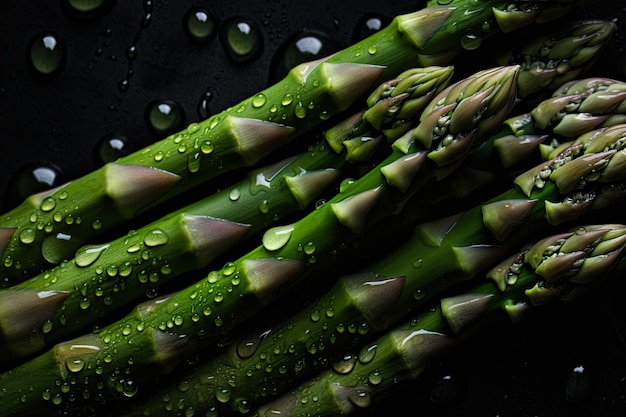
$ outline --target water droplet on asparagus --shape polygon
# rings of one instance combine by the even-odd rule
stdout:
[[[461,39],[461,45],[464,49],[469,50],[473,50],[477,49],[480,45],[482,40],[479,36],[473,35],[467,34],[469,35],[464,35]]]
[[[81,267],[85,267],[92,264],[94,262],[99,258],[103,251],[109,247],[108,243],[107,245],[88,245],[81,248],[76,252],[75,257],[75,261],[77,266]]]
[[[170,237],[162,230],[157,228],[150,231],[145,234],[144,239],[144,244],[149,247],[160,246],[168,243]]]
[[[263,246],[270,251],[274,251],[279,249],[283,247],[289,240],[294,229],[294,225],[292,224],[290,225],[278,226],[270,229],[265,232],[262,239]]]

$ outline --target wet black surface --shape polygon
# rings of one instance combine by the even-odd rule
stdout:
[[[267,1],[104,1],[105,7],[92,17],[68,12],[65,1],[42,0],[23,2],[2,2],[0,10],[0,211],[7,211],[29,193],[54,186],[91,171],[108,160],[140,148],[193,121],[197,121],[241,101],[275,80],[283,69],[272,60],[296,36],[312,35],[325,46],[318,54],[326,54],[350,44],[358,34],[359,23],[370,16],[372,23],[385,22],[396,14],[411,11],[425,3],[412,1],[375,1],[343,2],[320,0],[315,2]],[[393,414],[432,416],[623,416],[626,412],[626,312],[622,298],[625,284],[617,278],[594,294],[587,302],[556,309],[472,341],[451,358],[440,363],[415,383],[400,388],[386,402],[367,414],[389,415],[389,406],[397,407]],[[62,51],[58,70],[43,75],[32,65],[29,53],[33,40],[52,35],[57,41],[55,51]],[[228,51],[227,25],[240,22],[258,29],[260,44],[248,54],[234,56]],[[590,74],[626,79],[622,30]],[[613,19],[621,25],[625,2],[602,0],[580,11],[581,16]],[[191,36],[185,27],[190,11],[203,13],[215,23],[215,31]],[[173,118],[164,117],[165,125],[154,126],[150,122],[150,109],[161,104],[178,114]]]

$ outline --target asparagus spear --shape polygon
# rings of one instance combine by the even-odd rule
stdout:
[[[522,71],[520,75],[520,86],[518,94],[522,98],[526,98],[544,89],[553,90],[560,86],[577,78],[594,64],[617,30],[617,26],[614,22],[606,20],[584,19],[572,21],[566,20],[542,29],[538,34],[535,27],[530,34],[528,29],[512,34],[516,41],[516,47],[512,48],[502,49],[496,54],[495,61],[500,65],[509,65],[514,62],[522,65]]]
[[[183,415],[186,410],[208,410],[223,415],[245,412],[267,398],[283,392],[295,381],[301,380],[326,367],[333,358],[338,359],[352,346],[360,344],[376,335],[454,285],[482,274],[516,247],[547,229],[580,216],[591,203],[567,204],[554,215],[551,211],[570,191],[558,179],[565,175],[568,179],[585,178],[590,174],[580,165],[596,155],[603,155],[605,147],[614,155],[623,151],[626,137],[626,125],[613,130],[597,132],[579,140],[587,150],[582,152],[578,144],[552,163],[554,182],[528,192],[524,178],[535,176],[536,168],[520,176],[522,188],[517,186],[472,208],[435,221],[419,224],[412,235],[398,247],[381,257],[375,254],[381,250],[376,244],[370,244],[372,261],[361,268],[359,272],[343,277],[327,292],[281,325],[254,329],[233,342],[227,352],[215,359],[210,359],[192,372],[178,374],[177,378],[159,382],[165,385],[158,391],[145,397],[128,412],[128,416],[172,414]],[[607,163],[608,172],[617,171],[621,182],[626,178],[618,158]],[[378,241],[392,240],[394,232],[386,234],[378,229]],[[178,390],[176,386],[185,386],[186,390]],[[603,178],[601,171],[593,174]]]
[[[189,206],[175,211],[127,235],[106,243],[85,246],[78,251],[75,258],[12,287],[0,291],[0,362],[31,355],[79,330],[147,293],[154,297],[158,288],[186,272],[204,268],[219,255],[243,239],[251,237],[286,215],[307,208],[323,190],[336,181],[347,162],[363,162],[371,157],[383,140],[372,126],[379,118],[391,123],[396,112],[381,111],[382,106],[400,108],[402,116],[418,118],[430,99],[449,84],[453,67],[427,67],[405,71],[392,81],[383,85],[369,109],[358,113],[332,128],[332,143],[339,150],[333,151],[325,140],[303,154],[251,172],[241,181]],[[392,87],[393,93],[383,93]]]
[[[277,226],[265,232],[262,244],[233,262],[228,262],[220,271],[212,271],[203,279],[149,308],[136,310],[125,318],[92,333],[58,344],[48,351],[0,375],[0,389],[8,393],[0,399],[0,413],[7,416],[34,414],[54,410],[71,410],[125,395],[133,396],[136,385],[155,374],[168,372],[187,355],[213,343],[226,332],[248,319],[292,286],[318,271],[328,268],[339,258],[342,246],[366,232],[367,228],[397,211],[410,196],[431,180],[432,172],[439,166],[461,158],[474,142],[480,143],[506,118],[515,98],[518,66],[486,70],[450,85],[434,98],[424,110],[421,123],[394,143],[392,154],[383,162],[320,207],[292,225]],[[87,405],[82,399],[85,391],[91,394]],[[41,375],[35,380],[25,376],[34,374]]]
[[[377,79],[388,79],[406,69],[421,65],[445,65],[463,48],[463,39],[470,37],[487,37],[497,32],[514,30],[536,21],[555,18],[573,8],[573,0],[540,1],[528,9],[523,9],[527,2],[520,0],[490,0],[478,3],[473,0],[455,0],[446,5],[431,5],[413,13],[397,16],[390,25],[368,38],[322,60],[298,65],[281,81],[204,121],[191,123],[186,129],[81,177],[49,193],[41,193],[0,217],[0,273],[5,285],[11,285],[40,272],[42,268],[72,258],[76,249],[95,237],[201,183],[236,168],[253,165],[275,150],[334,115],[347,109],[372,88]]]
[[[626,242],[626,230],[623,225],[594,225],[580,228],[573,232],[551,236],[501,263],[486,275],[494,281],[480,284],[466,292],[444,298],[432,309],[424,311],[365,346],[346,355],[329,369],[276,400],[259,408],[253,416],[332,416],[349,414],[368,407],[379,401],[400,384],[415,379],[437,359],[449,353],[463,341],[481,331],[495,330],[508,317],[514,324],[535,307],[561,301],[574,301],[590,291],[602,280],[604,273],[614,267],[621,256]]]

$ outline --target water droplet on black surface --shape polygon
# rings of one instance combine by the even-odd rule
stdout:
[[[3,204],[5,210],[15,206],[22,202],[25,198],[35,193],[47,190],[62,184],[63,180],[63,175],[60,168],[50,163],[43,162],[26,165],[17,171],[9,181]]]
[[[118,159],[131,153],[132,151],[129,145],[128,140],[125,136],[113,134],[109,134],[101,138],[96,145],[94,152],[94,161],[97,166],[100,166]]]
[[[57,34],[48,32],[37,35],[31,42],[28,55],[32,66],[38,73],[45,75],[51,75],[57,73],[63,68],[66,57],[66,48],[63,39]]]
[[[173,133],[181,129],[185,122],[184,112],[181,106],[177,103],[171,100],[166,99],[153,102],[146,108],[146,119],[149,127],[157,134],[161,136],[165,136]]]
[[[188,37],[193,41],[199,43],[206,43],[213,39],[216,33],[218,22],[211,12],[204,8],[200,7],[195,7],[188,10],[184,15],[183,24],[184,29]]]
[[[223,23],[220,32],[220,38],[224,49],[231,60],[237,63],[248,63],[259,57],[263,50],[263,37],[257,25],[250,20],[243,18],[233,18]]]
[[[366,14],[360,18],[356,25],[354,29],[353,36],[353,42],[357,42],[366,38],[377,32],[389,24],[391,20],[389,17],[381,14]]]
[[[272,61],[271,80],[272,84],[283,78],[288,72],[292,68],[299,64],[311,61],[325,57],[339,50],[341,46],[325,34],[321,32],[313,31],[303,31],[298,34],[287,41],[277,52]]]

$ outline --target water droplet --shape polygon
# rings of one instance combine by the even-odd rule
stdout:
[[[35,37],[31,42],[29,50],[30,61],[34,69],[41,74],[46,75],[50,75],[60,71],[64,64],[66,56],[66,48],[63,40],[59,35],[52,33],[42,33]]]
[[[283,247],[289,240],[294,229],[294,224],[287,225],[274,227],[266,231],[263,236],[262,239],[263,246],[270,251],[274,251],[279,249]]]
[[[236,269],[236,264],[232,262],[228,262],[227,265],[226,263],[222,269],[222,272],[224,276],[229,276],[235,273],[237,268]]]
[[[65,181],[62,177],[62,171],[55,165],[48,163],[37,163],[26,165],[16,171],[9,181],[4,199],[0,198],[4,207],[11,208],[16,206],[21,203],[27,197],[35,193],[48,190],[59,185]]]
[[[208,90],[204,93],[203,93],[198,104],[197,110],[199,116],[202,120],[207,119],[210,117],[211,113],[209,107],[209,102],[210,102],[212,98],[212,93]]]
[[[467,389],[467,383],[466,378],[460,377],[457,373],[444,370],[436,370],[431,383],[429,399],[431,402],[441,404],[452,404],[461,401]]]
[[[97,143],[94,150],[94,161],[97,166],[101,166],[109,162],[112,162],[133,152],[129,145],[128,140],[124,135],[110,134],[101,138]]]
[[[229,194],[229,198],[231,201],[235,201],[239,199],[241,195],[241,192],[239,188],[232,188]]]
[[[288,93],[284,95],[281,100],[281,105],[284,107],[289,106],[293,101],[293,95],[289,93]]]
[[[268,200],[263,200],[259,202],[258,207],[259,211],[263,214],[267,214],[269,211],[269,205]]]
[[[469,35],[464,35],[461,39],[461,45],[464,49],[469,50],[473,50],[477,49],[480,45],[482,40],[479,36],[473,35],[467,34]]]
[[[306,107],[304,106],[302,102],[298,102],[295,107],[294,112],[295,116],[300,119],[302,119],[306,117],[307,111]]]
[[[411,262],[411,266],[415,269],[421,269],[423,265],[423,259],[416,259]]]
[[[60,4],[65,13],[73,17],[86,19],[104,15],[110,11],[114,4],[114,0],[61,0]]]
[[[216,398],[219,402],[223,403],[227,403],[230,399],[232,394],[230,390],[227,388],[222,388],[224,387],[216,389]]]
[[[200,145],[200,149],[203,154],[208,154],[212,153],[214,149],[213,144],[211,141],[207,140]]]
[[[69,371],[73,373],[78,372],[79,372],[83,369],[85,365],[85,361],[79,358],[71,358],[66,361],[66,366]]]
[[[82,297],[79,303],[79,307],[83,310],[85,310],[89,308],[90,304],[90,299],[86,297]]]
[[[564,381],[565,385],[565,400],[569,403],[579,403],[590,398],[596,386],[596,377],[594,374],[593,367],[588,364],[587,361],[569,361],[568,365],[566,365],[566,369]]]
[[[255,95],[252,100],[252,106],[255,108],[259,108],[263,106],[267,101],[267,97],[262,93],[258,93],[260,94]]]
[[[20,242],[24,244],[28,244],[32,243],[35,239],[36,233],[34,229],[30,228],[26,228],[20,232],[19,237]]]
[[[368,376],[368,380],[371,384],[376,385],[380,384],[382,381],[382,375],[380,371],[378,370],[373,370]]]
[[[243,339],[237,344],[236,351],[239,357],[246,359],[251,357],[256,351],[259,345],[260,341],[257,339]]]
[[[348,396],[349,400],[355,405],[359,407],[364,408],[371,406],[372,400],[371,395],[369,391],[362,389],[358,389],[349,393]]]
[[[413,294],[413,298],[416,300],[420,300],[424,298],[426,294],[425,293],[424,291],[420,289],[416,289]]]
[[[365,347],[359,352],[358,356],[358,360],[362,363],[368,363],[372,361],[376,355],[377,345],[373,344],[375,345],[370,345]]]
[[[201,44],[209,42],[215,36],[218,22],[210,11],[201,7],[193,7],[185,13],[183,22],[185,31],[190,40]]]
[[[144,245],[151,247],[158,246],[167,244],[169,240],[168,236],[163,230],[159,229],[153,229],[147,233],[144,237]]]
[[[312,255],[316,250],[316,246],[314,242],[310,241],[303,246],[303,250],[306,255]]]
[[[91,264],[97,260],[105,249],[106,249],[110,246],[107,244],[103,245],[89,245],[82,247],[76,252],[75,257],[75,262],[77,266],[81,267],[85,267]]]
[[[356,356],[348,354],[332,365],[334,371],[340,374],[348,374],[353,370],[355,365],[357,361]]]
[[[147,106],[145,115],[148,126],[158,135],[163,136],[173,133],[181,129],[185,122],[185,116],[182,107],[177,103],[171,100],[166,100],[153,101]]]
[[[379,31],[390,23],[390,19],[386,16],[378,14],[366,14],[360,18],[355,26],[353,34],[353,43],[355,43],[366,38]]]
[[[340,50],[340,45],[322,32],[306,30],[296,34],[284,43],[278,50],[273,59],[270,72],[271,76],[270,82],[274,83],[285,77],[289,70],[300,64],[322,58]]]
[[[250,20],[243,18],[233,18],[223,23],[220,34],[223,47],[230,59],[237,63],[247,63],[259,57],[263,50],[263,37],[257,25]]]

